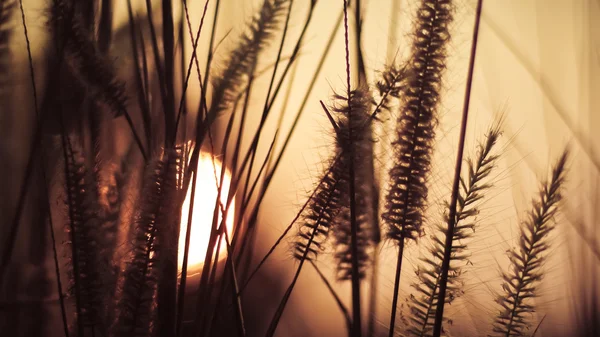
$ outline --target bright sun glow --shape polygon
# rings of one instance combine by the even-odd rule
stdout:
[[[190,240],[188,260],[188,271],[200,268],[204,262],[208,246],[214,211],[215,204],[218,194],[218,189],[217,185],[221,174],[221,162],[212,158],[208,153],[201,153],[198,165],[195,197],[192,218],[191,236]],[[181,218],[181,226],[179,241],[179,251],[178,264],[180,270],[183,263],[185,240],[190,204],[191,193],[192,187],[189,187],[183,204]],[[221,202],[226,208],[227,199],[231,178],[230,172],[227,169],[224,174],[222,190],[221,191]],[[235,205],[233,199],[227,215],[226,225],[228,236],[231,239]],[[226,254],[226,244],[224,235],[221,240],[221,246],[218,259],[222,259]],[[221,223],[222,215],[219,210],[217,226]]]

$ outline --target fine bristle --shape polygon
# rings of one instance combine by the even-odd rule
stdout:
[[[69,222],[67,227],[71,246],[71,284],[70,291],[76,298],[76,321],[73,326],[77,328],[73,331],[77,336],[83,335],[86,330],[97,331],[102,328],[103,290],[104,286],[101,274],[104,270],[101,260],[99,249],[101,245],[99,238],[100,223],[97,216],[96,197],[92,176],[85,166],[83,157],[74,151],[70,140],[67,135],[63,135],[63,143],[64,151],[66,196]]]
[[[531,301],[537,294],[537,287],[543,276],[542,266],[545,259],[545,254],[549,247],[548,236],[554,227],[552,223],[562,197],[562,192],[567,168],[566,168],[569,152],[565,150],[552,169],[550,180],[543,183],[540,189],[538,198],[533,200],[532,207],[521,226],[519,241],[519,247],[508,252],[511,263],[509,270],[502,273],[503,282],[502,287],[504,293],[498,297],[497,301],[501,308],[495,320],[493,328],[494,336],[524,336],[528,334],[528,329],[530,325],[528,321],[529,313],[534,312],[535,308]]]
[[[347,98],[337,95],[333,98],[343,103],[333,110],[338,118],[334,123],[336,146],[336,156],[332,159],[328,170],[318,184],[317,189],[307,206],[305,210],[294,247],[294,257],[301,259],[305,256],[309,259],[314,259],[322,249],[331,228],[335,228],[339,277],[344,280],[349,276],[349,232],[350,228],[349,213],[350,202],[349,197],[349,179],[348,170],[350,157],[349,153],[351,145],[354,152],[356,170],[357,202],[360,243],[361,269],[367,267],[369,258],[366,252],[372,241],[369,227],[372,223],[374,217],[372,205],[374,196],[372,195],[373,177],[368,163],[373,161],[371,121],[368,109],[371,99],[369,92],[365,89],[351,91],[351,108],[346,104]],[[347,136],[350,128],[350,120],[354,131],[352,139]],[[350,112],[353,118],[348,118]]]
[[[81,13],[76,9],[80,8],[72,4],[67,0],[54,0],[51,9],[49,28],[53,30],[59,49],[64,48],[65,58],[74,77],[78,80],[80,85],[86,89],[97,102],[105,104],[110,107],[114,116],[123,115],[126,111],[126,103],[125,84],[117,78],[117,72],[111,60],[102,54],[92,32],[85,24]]]
[[[393,144],[394,165],[390,171],[391,186],[386,197],[386,211],[382,217],[388,227],[388,237],[396,241],[407,239],[415,239],[421,234],[424,212],[427,205],[427,178],[430,170],[432,149],[435,136],[435,129],[437,122],[437,110],[441,88],[442,74],[445,68],[446,52],[446,45],[449,39],[448,26],[452,19],[451,12],[451,0],[424,0],[418,12],[413,43],[413,50],[408,67],[409,79],[403,94],[405,101],[397,122],[397,137]]]
[[[258,56],[269,44],[284,18],[289,4],[289,0],[264,0],[263,4],[258,14],[252,21],[249,26],[249,31],[240,37],[240,42],[230,53],[225,70],[213,80],[213,91],[210,111],[207,117],[213,119],[218,113],[230,108],[238,96],[243,85],[247,80],[247,78],[254,69]]]
[[[199,0],[0,0],[0,129],[6,140],[0,145],[2,167],[0,243],[0,335],[88,337],[275,337],[279,336],[418,337],[480,336],[509,337],[600,336],[600,297],[597,266],[600,256],[594,212],[594,168],[600,168],[588,133],[595,128],[564,117],[551,86],[515,46],[529,46],[530,31],[504,36],[492,25],[496,10],[482,0]],[[554,154],[556,138],[572,137],[578,159],[566,150],[542,179],[529,211],[513,226],[499,224],[521,206],[522,184],[538,166],[544,142]],[[505,91],[517,106],[530,106],[527,93],[541,94],[553,109],[533,109],[534,114],[496,113],[487,105]],[[522,64],[532,79],[503,90],[499,84],[512,76],[480,76],[497,59],[509,65]],[[571,159],[578,170],[570,203],[578,208],[566,212],[564,231],[556,222]],[[539,118],[560,121],[563,133],[543,134]],[[588,71],[583,81],[572,81],[587,99]],[[542,86],[511,98],[509,92],[537,84]],[[504,119],[517,132],[503,140]],[[529,29],[547,22],[538,17],[532,25],[515,25]],[[479,126],[491,118],[497,121],[488,129]],[[531,14],[515,17],[529,22]]]
[[[354,176],[357,228],[357,247],[360,278],[364,277],[371,260],[370,256],[373,237],[371,233],[373,221],[375,216],[373,206],[374,197],[372,188],[374,183],[373,170],[372,172],[373,152],[372,126],[369,109],[372,98],[366,88],[362,88],[352,91],[350,99],[339,95],[335,96],[336,101],[343,103],[333,109],[339,116],[337,124],[339,128],[336,138],[338,151],[345,154],[353,153],[355,177]],[[348,174],[349,156],[345,155],[341,164],[344,168],[344,181],[347,198],[343,202],[343,209],[333,221],[335,241],[335,255],[337,262],[338,279],[347,280],[351,278],[351,218],[350,213],[349,186],[350,178]],[[352,140],[347,136],[352,128]]]
[[[380,99],[379,102],[373,101],[374,109],[372,115],[377,116],[382,110],[390,111],[392,102],[392,98],[399,99],[405,87],[407,78],[407,72],[405,66],[400,67],[394,64],[386,67],[384,71],[381,74],[381,79],[376,84],[377,91]]]
[[[499,125],[493,127],[487,132],[485,141],[479,143],[477,156],[467,160],[468,168],[464,170],[460,180],[460,187],[456,220],[452,240],[450,267],[451,272],[448,279],[448,290],[445,301],[450,303],[463,292],[460,282],[460,275],[468,257],[468,241],[473,235],[478,225],[477,219],[485,194],[492,186],[489,179],[498,157],[493,151],[500,135]],[[412,296],[409,305],[411,313],[410,319],[411,323],[407,331],[409,335],[418,336],[430,336],[433,329],[435,313],[438,300],[440,278],[445,245],[442,239],[446,236],[448,216],[446,212],[444,221],[437,226],[438,234],[433,236],[430,251],[431,255],[421,258],[421,264],[418,268],[417,276],[419,281],[413,285],[418,294]]]
[[[324,248],[324,244],[327,239],[331,225],[341,209],[343,200],[345,197],[345,192],[342,181],[344,174],[339,164],[340,158],[335,158],[329,170],[325,173],[316,189],[303,214],[294,245],[293,250],[294,257],[300,260],[304,258],[311,260],[316,258],[320,251]]]
[[[173,229],[174,223],[177,219],[176,214],[178,196],[177,189],[177,175],[180,171],[179,167],[181,160],[176,153],[165,153],[164,158],[149,166],[135,217],[131,242],[130,255],[125,265],[117,286],[117,298],[115,320],[112,324],[111,333],[116,336],[150,336],[162,329],[158,303],[159,286],[168,275],[164,268],[176,262],[177,253],[173,249],[177,244],[178,231]],[[176,289],[172,289],[174,295]]]
[[[443,73],[446,67],[446,47],[450,38],[449,25],[452,20],[452,0],[422,0],[415,19],[411,53],[406,66],[406,85],[402,91],[403,99],[396,125],[396,138],[392,144],[392,156],[393,164],[389,172],[390,184],[385,199],[385,210],[381,217],[387,228],[387,237],[398,245],[398,255],[395,276],[392,310],[390,320],[389,336],[393,337],[405,241],[415,240],[423,234],[422,227],[427,209],[428,185],[438,115]]]

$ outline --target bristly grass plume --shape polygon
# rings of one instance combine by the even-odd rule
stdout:
[[[171,297],[175,295],[175,288],[159,287],[175,275],[176,269],[172,271],[172,266],[177,264],[177,251],[172,248],[177,245],[178,233],[178,212],[180,193],[177,189],[177,176],[181,171],[181,153],[176,151],[164,152],[164,157],[148,166],[141,197],[137,206],[138,211],[134,220],[130,253],[124,262],[123,271],[118,282],[114,310],[116,312],[114,321],[111,325],[111,334],[117,336],[160,336],[174,328],[174,322],[164,323],[164,310],[173,310],[172,306],[160,308],[170,303],[159,300],[163,291],[172,291]]]
[[[486,133],[485,140],[479,143],[477,155],[473,158],[467,160],[468,167],[460,178],[460,189],[456,217],[456,225],[452,234],[452,240],[449,283],[449,290],[446,294],[445,302],[450,303],[464,291],[460,282],[462,270],[470,255],[468,251],[468,241],[474,234],[478,225],[477,217],[480,212],[480,207],[487,192],[492,186],[490,176],[499,156],[494,151],[501,133],[499,122]],[[413,286],[418,293],[410,298],[410,325],[407,330],[410,335],[423,337],[432,335],[436,308],[437,306],[439,286],[445,244],[443,240],[447,231],[447,215],[448,201],[443,221],[437,224],[437,233],[432,235],[432,245],[429,250],[430,255],[423,257],[417,271],[418,281]]]
[[[240,91],[253,69],[260,52],[266,48],[281,25],[282,20],[286,15],[290,0],[265,0],[259,13],[252,21],[249,27],[251,32],[243,34],[240,38],[240,43],[233,49],[228,57],[227,65],[224,72],[213,79],[213,91],[210,110],[208,116],[214,118],[216,114],[230,108],[239,95]]]
[[[562,192],[567,170],[569,153],[566,149],[551,169],[551,176],[549,180],[542,182],[538,197],[532,201],[532,208],[521,226],[518,247],[509,251],[509,256],[511,263],[508,271],[503,272],[502,276],[503,280],[502,287],[504,293],[498,296],[497,301],[501,308],[495,320],[493,330],[493,336],[526,336],[529,325],[528,317],[535,309],[531,302],[536,296],[537,287],[544,274],[542,269],[546,252],[550,246],[548,236],[554,228],[554,218],[558,211],[558,207],[562,198]]]
[[[450,38],[449,25],[452,20],[452,0],[423,0],[418,10],[414,25],[414,35],[412,43],[412,52],[409,58],[407,67],[408,77],[406,87],[403,91],[403,102],[399,114],[396,127],[396,139],[393,143],[393,165],[389,173],[390,179],[390,186],[386,196],[385,211],[382,216],[387,228],[387,236],[398,244],[398,253],[389,337],[393,336],[404,247],[406,240],[416,240],[421,234],[427,202],[428,187],[427,180],[430,170],[438,107],[440,98],[443,72],[446,66],[446,46]]]
[[[77,5],[66,0],[52,0],[49,28],[54,30],[53,34],[59,38],[58,43],[63,44],[65,48],[67,63],[73,75],[98,103],[106,103],[116,117],[126,113],[126,103],[125,84],[117,78],[117,71],[112,62],[103,55],[98,47],[93,31],[86,27],[84,15],[81,11],[82,6]]]
[[[0,108],[2,120],[17,121],[29,111],[20,109],[21,76],[11,76],[17,49],[28,56],[31,97],[36,117],[22,117],[35,125],[29,153],[13,145],[6,161],[22,157],[23,178],[13,190],[16,205],[1,228],[0,293],[0,332],[19,337],[56,329],[55,292],[66,337],[152,337],[245,336],[330,335],[318,322],[344,323],[348,337],[438,336],[451,333],[451,315],[442,306],[467,292],[462,275],[473,251],[468,251],[482,220],[478,216],[492,189],[502,122],[492,125],[462,168],[476,43],[472,47],[455,174],[444,215],[431,221],[439,225],[430,239],[423,237],[428,214],[429,193],[439,182],[431,178],[434,156],[436,139],[449,129],[438,127],[447,66],[455,4],[454,0],[414,0],[416,13],[408,13],[411,22],[390,25],[390,30],[408,27],[407,54],[376,70],[371,62],[375,57],[365,23],[383,17],[372,11],[384,1],[254,0],[255,11],[235,35],[222,31],[223,21],[232,19],[223,9],[242,6],[239,0],[201,0],[198,13],[190,0],[46,0],[42,11],[24,10],[23,0],[0,0],[0,101],[14,110]],[[502,293],[498,298],[499,310],[490,328],[494,336],[528,336],[529,318],[551,242],[552,223],[562,196],[569,153],[565,151],[553,168],[520,231],[519,247],[509,252],[511,268],[503,274]],[[273,195],[280,201],[287,197],[272,182],[281,183],[279,166],[293,156],[291,142],[308,109],[328,117],[329,153],[318,165],[323,168],[310,195],[292,220],[274,218]],[[334,48],[344,84],[335,89],[329,107],[319,100],[326,91],[316,92]],[[289,267],[261,268],[288,235],[291,240]],[[254,254],[269,245],[274,223],[289,224],[257,265]],[[47,43],[27,30],[31,14],[39,12]],[[207,151],[214,166],[209,180],[202,176],[197,164]],[[403,260],[415,262],[416,278],[401,282]],[[387,275],[386,254],[394,255],[393,289],[380,278]],[[340,311],[321,313],[321,289]],[[200,203],[209,203],[213,214],[205,220],[193,216]],[[322,18],[334,20],[324,46],[318,47],[323,28]],[[405,245],[431,243],[426,254],[416,257]],[[208,239],[206,251],[197,252],[191,231]],[[312,74],[299,55],[320,54]],[[401,326],[396,326],[396,311],[403,307],[409,310]],[[299,279],[307,263],[316,272],[310,280]],[[386,140],[389,132],[392,140],[380,148],[392,150],[381,155],[374,144]],[[379,119],[395,118],[392,130],[376,123]],[[311,306],[309,311],[286,307],[303,301]],[[478,0],[474,40],[477,36],[482,0]],[[193,93],[188,80],[195,75],[201,87]],[[186,226],[186,235],[179,246],[180,226]],[[126,10],[127,23],[122,24],[118,10]],[[410,281],[415,291],[401,298]],[[266,73],[270,79],[263,89],[260,79]],[[194,109],[188,104],[192,97],[200,101]],[[62,274],[68,274],[68,287],[61,283]],[[205,190],[217,188],[215,200]],[[52,241],[41,243],[49,229]],[[406,9],[391,0],[393,10]],[[48,262],[54,262],[54,272],[49,274]],[[192,253],[199,263],[187,263]],[[181,214],[187,214],[187,223],[181,224]],[[132,69],[119,69],[120,64],[132,65]],[[180,268],[177,263],[180,252],[184,257]],[[311,144],[301,139],[302,150]],[[44,250],[52,243],[52,256]],[[22,327],[24,320],[35,330]],[[361,327],[368,314],[368,327]],[[60,241],[67,242],[61,254]],[[143,130],[143,142],[136,130]]]
[[[375,216],[373,206],[374,199],[373,190],[374,180],[372,168],[373,164],[373,138],[371,118],[369,111],[371,100],[370,92],[364,87],[350,92],[350,99],[340,95],[335,95],[336,102],[340,102],[333,110],[339,117],[334,125],[336,136],[336,142],[337,152],[341,157],[338,164],[343,171],[344,197],[342,201],[343,209],[333,221],[333,229],[335,240],[335,257],[337,261],[338,279],[348,281],[351,277],[351,224],[349,190],[348,161],[353,160],[355,169],[354,184],[356,192],[357,241],[359,270],[359,277],[363,278],[371,261],[371,249],[373,241],[372,226]],[[349,158],[350,146],[354,149],[353,158]],[[352,139],[349,138],[349,131],[352,127]]]
[[[399,99],[406,88],[407,80],[407,75],[406,66],[399,66],[395,64],[391,64],[385,68],[385,69],[381,74],[381,79],[375,84],[380,98],[379,102],[373,100],[374,109],[372,114],[375,116],[383,110],[390,112],[393,106],[391,106],[393,99]]]
[[[72,294],[75,298],[76,314],[76,319],[74,331],[76,336],[84,336],[86,329],[93,333],[102,329],[103,317],[102,312],[104,308],[103,287],[101,276],[102,268],[98,249],[102,244],[99,239],[99,224],[95,199],[94,186],[90,173],[86,170],[83,157],[75,153],[67,135],[63,135],[62,143],[65,162],[64,166],[65,174],[66,194],[69,222],[67,228],[70,235],[72,269],[71,273],[72,287]]]

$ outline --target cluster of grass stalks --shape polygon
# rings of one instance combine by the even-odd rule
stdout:
[[[322,0],[310,0],[301,8],[301,0],[263,0],[238,37],[230,33],[231,46],[215,66],[216,22],[225,19],[220,0],[205,0],[199,27],[192,27],[187,0],[145,1],[143,14],[134,14],[132,0],[126,0],[128,19],[124,31],[133,56],[133,74],[126,82],[112,54],[114,1],[47,0],[43,19],[50,35],[46,69],[35,68],[28,48],[32,92],[36,115],[34,137],[15,211],[2,219],[7,234],[0,244],[0,281],[4,290],[19,276],[9,272],[29,191],[39,189],[43,195],[36,210],[42,214],[39,225],[51,237],[51,241],[64,336],[218,336],[275,335],[303,268],[309,263],[319,274],[343,315],[348,336],[449,336],[452,329],[445,306],[466,292],[461,277],[469,262],[469,242],[477,239],[481,206],[493,186],[503,123],[498,121],[481,137],[474,156],[463,159],[482,2],[478,0],[454,176],[442,219],[428,218],[431,176],[455,2],[451,0],[418,0],[407,58],[388,65],[368,84],[361,44],[361,1],[338,0],[343,9],[299,108],[287,105],[290,92],[283,92],[307,39],[306,32]],[[329,108],[321,101],[322,113],[329,119],[334,142],[319,181],[282,235],[254,268],[250,269],[263,203],[334,39],[339,34],[345,38],[345,86],[338,89]],[[570,158],[566,149],[555,164],[521,225],[517,249],[510,251],[510,269],[503,272],[497,315],[490,318],[489,333],[498,336],[528,336],[536,333],[528,314],[536,310],[532,301],[544,272],[543,263],[552,241],[548,240],[562,195]],[[212,201],[213,217],[207,220],[209,243],[199,275],[189,275],[188,265],[195,200],[213,185],[196,189],[202,151],[225,163],[220,171],[214,171],[219,197]],[[296,270],[283,295],[271,306],[244,302],[247,292],[265,262],[289,235]],[[375,309],[377,294],[372,290],[368,307],[360,290],[377,273],[377,255],[383,242],[398,248],[391,310],[384,329],[375,329],[377,316],[371,314],[363,325],[366,311]],[[413,292],[407,300],[409,312],[398,320],[402,265],[408,245],[429,245],[428,253],[419,260]],[[20,0],[0,0],[0,71],[15,29],[10,24],[20,8],[23,28],[34,18],[26,17]],[[382,140],[379,116],[394,117],[391,167],[384,180],[379,180],[375,143]],[[322,255],[331,255],[338,283],[348,282],[351,288],[351,309],[316,263]],[[187,102],[192,75],[200,83],[198,107],[192,110]],[[61,258],[55,232],[67,229],[67,256]],[[198,41],[208,33],[207,63],[201,68]],[[291,17],[304,15],[298,37],[288,36]],[[256,78],[270,74],[268,86],[256,103]],[[178,242],[182,211],[189,214],[182,246]],[[117,124],[127,126],[128,134],[117,139],[111,132]],[[267,121],[279,119],[275,134],[267,140]],[[437,232],[425,238],[424,223],[437,223]],[[248,330],[248,317],[263,316],[263,322]],[[228,212],[234,212],[233,234],[229,235],[226,222]],[[291,129],[284,133],[280,123],[284,117],[293,120]],[[226,172],[232,173],[229,191],[222,190]],[[192,46],[191,59],[186,59],[185,40]],[[36,83],[39,71],[45,71],[45,84]],[[190,188],[190,209],[181,209]],[[246,120],[257,115],[258,125],[250,127]],[[178,268],[178,251],[184,251],[182,265]],[[10,80],[0,77],[0,86],[10,86]],[[262,72],[257,65],[265,63],[272,65]],[[281,112],[274,108],[283,99]],[[21,335],[17,326],[11,335]]]

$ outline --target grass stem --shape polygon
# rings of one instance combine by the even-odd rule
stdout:
[[[451,255],[452,242],[456,220],[457,205],[460,183],[460,177],[462,166],[470,102],[478,38],[480,20],[482,10],[483,0],[478,0],[478,3],[475,15],[475,26],[474,26],[467,81],[465,92],[458,150],[450,204],[448,218],[448,228],[446,233],[444,257],[442,264],[438,297],[433,334],[434,337],[440,337],[443,317]]]

